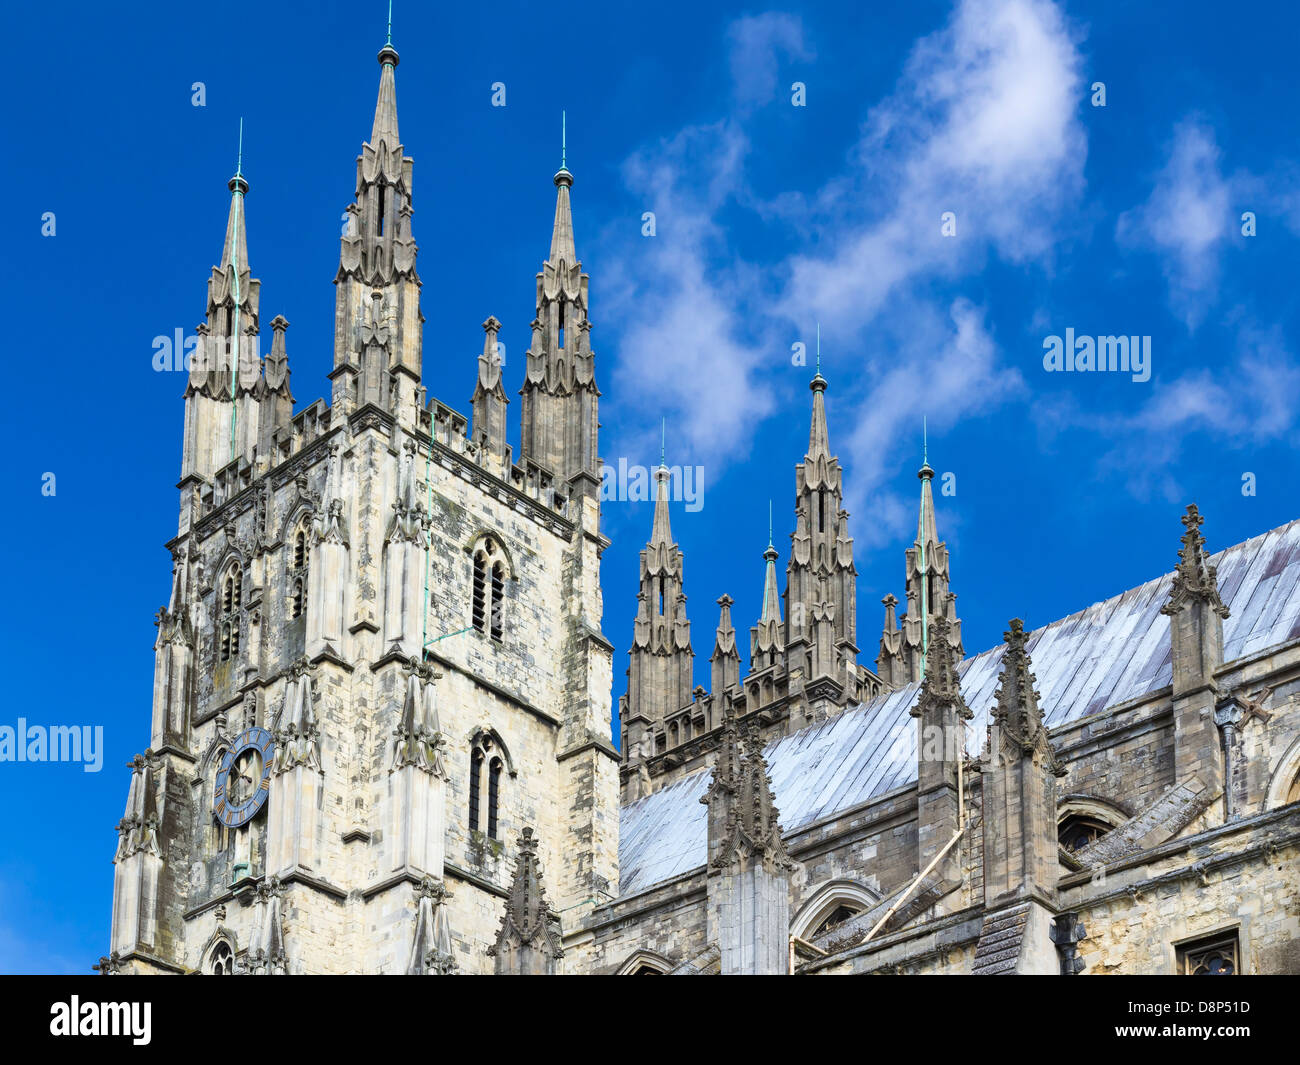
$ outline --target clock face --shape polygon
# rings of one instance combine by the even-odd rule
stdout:
[[[274,740],[270,732],[261,728],[253,727],[240,734],[222,758],[217,776],[213,811],[218,823],[232,828],[244,826],[260,811],[268,796],[274,744]]]

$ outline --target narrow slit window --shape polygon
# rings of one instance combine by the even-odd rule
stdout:
[[[479,830],[480,798],[480,780],[484,759],[483,752],[477,748],[472,752],[471,759],[469,786],[469,828],[471,832]]]
[[[491,588],[491,613],[490,634],[493,639],[500,640],[503,636],[503,606],[504,584],[504,567],[498,562],[492,569]]]
[[[476,556],[474,560],[473,578],[472,621],[473,627],[480,632],[484,631],[485,622],[486,565],[482,556]]]
[[[500,778],[502,766],[501,758],[493,758],[489,766],[488,799],[487,835],[491,838],[498,839],[498,829]]]

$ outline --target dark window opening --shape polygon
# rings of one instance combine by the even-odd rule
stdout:
[[[481,556],[476,556],[473,565],[472,614],[472,626],[480,632],[484,631],[485,625],[485,593],[486,575],[485,562]]]
[[[1182,946],[1178,950],[1178,975],[1237,975],[1239,971],[1239,945],[1237,933],[1222,934]]]
[[[819,936],[846,922],[860,911],[841,903],[822,921],[812,933],[812,938]]]
[[[469,785],[469,827],[472,832],[479,829],[480,780],[484,756],[481,750],[476,749],[472,752]]]
[[[491,613],[490,634],[493,639],[500,640],[503,636],[503,605],[504,583],[504,567],[498,562],[492,569],[491,586]]]
[[[494,839],[498,839],[498,820],[500,779],[502,764],[500,758],[493,758],[489,766],[488,803],[488,816],[487,835]]]
[[[1058,839],[1061,846],[1067,851],[1073,853],[1088,846],[1111,830],[1111,826],[1098,819],[1079,814],[1073,814],[1066,817],[1058,826]]]

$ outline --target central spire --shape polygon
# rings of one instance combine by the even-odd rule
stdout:
[[[549,253],[536,277],[536,308],[523,385],[521,452],[524,461],[545,468],[567,487],[569,496],[597,497],[599,489],[598,418],[599,389],[596,385],[588,315],[588,277],[582,270],[575,246],[570,194],[574,176],[564,164],[554,176],[556,203]],[[562,132],[562,165],[567,153],[567,134]]]
[[[396,101],[395,70],[400,58],[389,42],[377,53],[381,72],[372,130],[357,159],[354,203],[347,206],[336,282],[333,406],[344,414],[370,404],[397,417],[403,425],[415,425],[421,374],[420,285],[416,265],[418,248],[411,234],[413,161],[406,157],[400,142]]]

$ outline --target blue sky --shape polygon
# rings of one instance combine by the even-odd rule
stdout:
[[[766,8],[716,4],[417,5],[398,1],[394,19],[400,128],[415,165],[414,222],[424,288],[426,384],[445,403],[467,412],[485,317],[500,318],[511,397],[520,381],[538,268],[549,244],[561,109],[567,110],[577,247],[589,275],[606,462],[654,463],[665,418],[669,463],[703,466],[703,508],[673,507],[674,534],[683,547],[699,683],[706,683],[719,594],[733,595],[738,629],[758,615],[770,498],[783,565],[793,520],[794,467],[807,445],[811,367],[792,365],[792,344],[812,345],[820,322],[832,445],[844,463],[859,573],[859,645],[874,660],[885,593],[902,594],[903,551],[914,530],[923,417],[929,422],[930,461],[957,489],[937,501],[968,652],[993,645],[1013,615],[1036,627],[1172,568],[1185,503],[1199,503],[1215,550],[1296,517],[1294,437],[1300,381],[1293,263],[1300,249],[1300,147],[1294,13],[1272,4],[1222,4],[1084,5],[1025,0]],[[49,3],[12,8],[4,44],[10,247],[1,264],[6,319],[32,340],[10,344],[5,485],[7,697],[0,723],[103,724],[106,767],[0,764],[0,970],[84,971],[106,949],[115,831],[127,794],[126,760],[148,743],[155,612],[168,594],[182,427],[182,376],[153,371],[153,340],[201,320],[207,275],[219,254],[242,115],[250,257],[266,321],[282,312],[299,408],[326,392],[341,214],[352,195],[355,157],[373,116],[385,4],[261,5],[214,20],[204,7]],[[606,504],[605,630],[616,646],[614,699],[622,692],[648,503]],[[1044,371],[1044,338],[1074,334],[1151,336],[1151,378]],[[506,107],[491,107],[493,82],[506,84]],[[1105,83],[1106,106],[1092,107],[1093,82]],[[792,106],[792,83],[804,83],[806,107]]]

